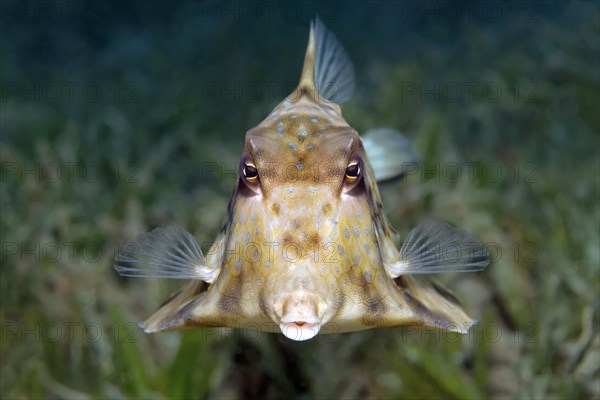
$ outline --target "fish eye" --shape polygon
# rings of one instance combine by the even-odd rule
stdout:
[[[245,178],[246,179],[251,182],[255,181],[258,177],[258,172],[255,166],[251,163],[248,162],[244,164],[242,171]]]
[[[240,178],[243,182],[245,187],[255,194],[260,194],[260,181],[258,171],[255,164],[247,158],[240,163]]]
[[[353,182],[354,181],[360,176],[361,172],[361,167],[359,161],[351,161],[346,169],[346,178],[349,182]]]
[[[360,158],[354,158],[349,162],[345,171],[345,175],[343,192],[348,193],[352,191],[359,183],[362,175],[362,163]]]

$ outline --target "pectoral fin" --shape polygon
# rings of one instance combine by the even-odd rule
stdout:
[[[179,279],[198,279],[211,283],[215,280],[220,270],[214,267],[208,267],[197,242],[191,234],[184,229],[178,226],[169,228],[157,228],[150,232],[141,234],[134,240],[127,243],[123,249],[117,254],[114,267],[121,276]]]
[[[168,300],[149,318],[141,325],[146,333],[179,329],[186,326],[193,317],[192,312],[195,307],[206,298],[206,292],[219,274],[221,267],[220,251],[223,245],[224,235],[220,234],[209,252],[208,260],[205,259],[197,242],[192,235],[181,227],[157,228],[150,232],[139,235],[135,240],[128,242],[116,257],[114,267],[120,275],[130,277],[143,277],[177,279],[192,279],[187,285]]]
[[[384,265],[386,270],[393,279],[401,275],[431,274],[449,272],[471,272],[483,270],[490,262],[489,252],[481,242],[464,231],[445,223],[427,221],[420,224],[409,233],[401,248],[398,261]]]

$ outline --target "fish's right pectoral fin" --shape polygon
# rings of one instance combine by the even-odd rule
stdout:
[[[219,269],[208,267],[200,248],[194,237],[183,228],[176,226],[168,228],[157,228],[147,233],[140,234],[135,240],[127,242],[123,249],[116,255],[114,267],[120,275],[130,277],[147,277],[177,279],[188,279],[201,280],[211,284],[219,274]]]
[[[421,162],[420,158],[414,149],[412,141],[408,138],[398,131],[390,128],[379,128],[369,130],[361,136],[362,142],[368,158],[375,173],[375,177],[378,182],[401,178],[415,171]]]

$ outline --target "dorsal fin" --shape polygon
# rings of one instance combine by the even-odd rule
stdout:
[[[307,46],[304,63],[299,84],[297,90],[300,93],[309,93],[312,98],[316,98],[315,93],[315,81],[314,77],[315,61],[316,48],[315,41],[315,34],[314,23],[312,20],[311,22],[308,45]]]
[[[317,16],[311,23],[310,34],[299,86],[296,90],[301,95],[308,95],[320,101],[328,101],[341,104],[351,98],[354,90],[355,82],[353,65],[346,52],[333,33],[328,30]]]

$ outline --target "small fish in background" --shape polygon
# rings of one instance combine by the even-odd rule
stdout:
[[[187,327],[232,327],[282,333],[292,340],[307,340],[320,333],[341,333],[380,327],[416,326],[465,333],[474,322],[448,292],[436,285],[419,281],[414,275],[483,270],[489,263],[489,253],[480,242],[465,232],[444,223],[424,222],[410,232],[399,252],[393,240],[395,233],[385,216],[376,182],[401,176],[408,166],[419,162],[410,141],[393,129],[376,129],[361,136],[343,119],[339,105],[351,98],[354,87],[354,72],[352,64],[341,45],[317,18],[312,24],[299,86],[257,126],[247,132],[237,179],[222,229],[205,258],[196,240],[182,228],[158,228],[129,242],[116,258],[115,268],[123,276],[183,279],[192,280],[141,325],[147,333]]]

